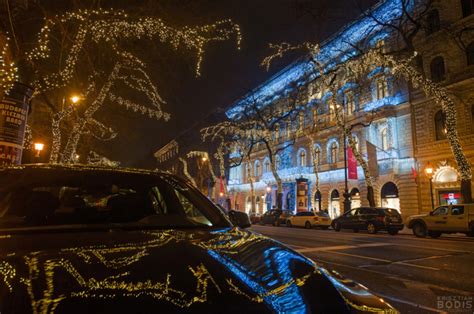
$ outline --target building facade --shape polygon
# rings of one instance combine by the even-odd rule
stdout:
[[[359,150],[368,162],[374,179],[375,205],[397,208],[404,217],[431,210],[431,198],[435,205],[462,201],[459,176],[444,130],[444,118],[441,106],[408,83],[384,70],[377,70],[367,75],[367,84],[362,87],[346,86],[340,91],[344,98],[346,119]],[[341,130],[336,125],[334,113],[325,100],[330,91],[319,91],[311,97],[315,105],[308,108],[297,121],[282,123],[273,133],[283,144],[291,135],[300,134],[293,145],[281,152],[276,159],[278,172],[283,181],[283,208],[291,210],[327,209],[332,218],[343,213],[343,196],[346,186],[345,174],[344,139]],[[419,31],[413,43],[418,54],[417,62],[425,77],[448,89],[457,106],[457,128],[464,152],[471,163],[474,159],[474,34],[471,30],[474,25],[473,4],[471,0],[453,0],[449,1],[435,1],[423,21],[423,29]],[[393,30],[388,30],[379,23],[390,23],[400,16],[400,0],[386,0],[377,5],[371,12],[377,19],[365,16],[347,26],[321,46],[320,56],[339,62],[352,53],[351,49],[362,41],[367,46],[395,50],[397,44]],[[257,147],[250,162],[230,169],[228,184],[232,207],[249,212],[253,205],[249,180],[254,181],[256,211],[261,213],[276,205],[276,185],[265,150]],[[228,118],[234,119],[246,98],[257,98],[266,105],[270,106],[275,103],[276,95],[305,74],[308,65],[298,60],[231,106],[227,112]],[[352,207],[367,206],[367,189],[363,171],[359,165],[357,169],[357,179],[347,179],[347,185]],[[319,183],[317,188],[312,156],[317,159]],[[433,175],[429,177],[424,172],[427,167],[433,168]],[[307,89],[311,95],[312,86],[308,83]]]

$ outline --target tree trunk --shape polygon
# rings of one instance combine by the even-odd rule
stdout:
[[[274,163],[274,161],[272,161],[271,164],[272,173],[274,177],[277,184],[277,199],[276,201],[278,210],[279,209],[283,209],[283,188],[282,181],[277,171],[276,166]],[[274,158],[271,159],[274,160]]]
[[[464,204],[465,203],[471,203],[473,202],[472,197],[472,187],[471,180],[469,179],[464,179],[466,180],[461,180],[461,192]]]
[[[256,213],[256,201],[254,185],[254,180],[253,175],[250,179],[250,183],[251,199],[251,208],[250,212],[254,214]]]
[[[370,207],[374,207],[376,206],[375,202],[374,191],[373,186],[367,186],[367,198]]]

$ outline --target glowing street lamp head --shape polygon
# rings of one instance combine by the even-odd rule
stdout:
[[[81,97],[77,95],[74,95],[70,97],[70,99],[73,104],[77,104],[81,99]]]
[[[41,157],[40,156],[41,151],[44,149],[44,145],[45,144],[37,142],[39,143],[34,143],[34,148],[36,152],[35,157],[37,158]]]
[[[35,150],[40,152],[41,151],[44,149],[44,144],[42,143],[36,143],[35,142],[34,147]]]
[[[434,171],[433,167],[429,161],[425,168],[425,172],[427,176],[431,177]]]
[[[207,161],[207,158],[206,157],[202,157],[202,161],[205,162]]]
[[[267,185],[266,190],[268,193],[271,192],[271,188],[272,187],[268,186]]]

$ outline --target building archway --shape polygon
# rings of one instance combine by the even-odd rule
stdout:
[[[397,209],[400,213],[400,204],[399,193],[398,188],[395,183],[391,182],[387,182],[382,186],[381,193],[381,206],[384,207]]]
[[[432,192],[437,196],[439,205],[457,204],[462,202],[462,197],[460,187],[458,172],[453,168],[449,166],[444,166],[437,171],[433,177],[434,189],[436,190]]]
[[[351,202],[351,209],[354,208],[360,207],[361,205],[361,201],[360,192],[358,188],[354,187],[350,192]]]
[[[314,195],[314,210],[317,211],[321,211],[322,209],[322,195],[320,191],[321,190],[317,190]]]
[[[252,198],[249,194],[246,198],[245,207],[245,212],[248,214],[250,214],[252,209]]]
[[[333,219],[339,216],[340,216],[340,197],[339,193],[337,189],[336,189],[332,191],[330,195],[330,207],[328,210],[330,217]]]

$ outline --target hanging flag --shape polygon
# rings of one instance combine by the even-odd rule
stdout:
[[[358,180],[357,167],[357,161],[354,155],[351,147],[347,147],[347,162],[348,170],[347,168],[348,174],[348,179]]]
[[[411,169],[413,176],[415,183],[417,179],[417,174],[416,170],[412,165]]]
[[[378,175],[378,170],[377,151],[377,147],[373,144],[368,141],[366,141],[367,153],[368,163],[368,167],[372,177],[377,177]]]

